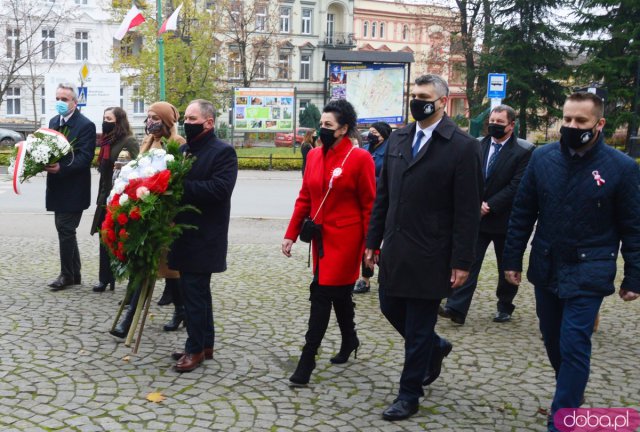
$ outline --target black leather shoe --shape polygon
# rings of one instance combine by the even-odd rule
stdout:
[[[499,312],[501,311],[497,312],[496,313],[493,319],[493,322],[502,323],[507,322],[511,320],[511,314],[504,312]]]
[[[58,291],[63,289],[74,284],[73,280],[62,275],[61,275],[47,286],[51,287],[51,291]]]
[[[74,285],[81,285],[81,275],[77,274],[79,275],[74,275],[73,282]]]
[[[427,386],[434,382],[439,376],[441,372],[442,364],[443,360],[452,350],[452,344],[443,338],[444,346],[440,347],[434,347],[434,350],[436,350],[432,356],[429,370],[425,377],[423,381],[423,386]]]
[[[419,407],[418,403],[412,403],[407,401],[401,400],[397,400],[383,412],[382,416],[384,420],[391,421],[396,421],[406,419],[417,413]]]
[[[115,281],[112,281],[108,283],[99,282],[92,287],[93,292],[103,292],[105,291],[107,286],[109,286],[110,290],[113,291],[115,287]]]
[[[438,315],[444,318],[450,319],[453,322],[460,325],[464,325],[466,317],[459,313],[447,307],[439,306]]]
[[[366,293],[370,291],[370,285],[366,285],[368,284],[363,280],[359,280],[355,285],[352,292],[356,294]]]

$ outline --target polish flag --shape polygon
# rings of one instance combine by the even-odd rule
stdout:
[[[159,35],[168,31],[173,31],[177,30],[177,24],[178,16],[183,4],[181,4],[169,17],[169,18],[164,21],[158,32],[158,36]]]
[[[145,19],[139,9],[134,5],[133,5],[124,18],[124,19],[113,38],[118,40],[122,40],[127,32],[131,29],[145,22]]]

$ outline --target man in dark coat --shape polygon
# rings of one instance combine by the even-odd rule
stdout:
[[[545,145],[534,152],[516,195],[509,223],[503,260],[506,278],[513,284],[520,284],[523,256],[536,220],[536,231],[532,242],[527,278],[535,287],[536,309],[547,353],[556,377],[556,389],[548,422],[548,431],[556,431],[554,416],[562,408],[578,408],[582,403],[589,376],[591,351],[591,338],[597,314],[604,297],[615,292],[614,282],[620,245],[625,264],[619,296],[626,302],[640,297],[640,169],[635,161],[617,150],[605,145],[602,132],[605,122],[602,99],[590,93],[574,93],[564,103],[560,142]],[[563,420],[561,410],[555,422]]]
[[[81,264],[76,235],[76,230],[80,222],[83,210],[90,206],[91,192],[91,179],[90,168],[96,145],[96,129],[94,124],[77,110],[77,98],[74,87],[69,84],[60,84],[56,90],[56,109],[59,114],[50,120],[49,127],[64,134],[73,148],[73,152],[65,156],[57,163],[44,167],[47,173],[46,210],[54,212],[56,229],[58,233],[61,269],[59,276],[49,285],[54,292],[72,285],[81,283]]]
[[[175,369],[180,372],[188,372],[198,367],[203,360],[213,358],[214,330],[211,293],[210,289],[211,273],[225,272],[229,229],[231,197],[237,178],[238,166],[235,150],[228,144],[218,139],[214,133],[215,115],[213,103],[203,100],[195,100],[186,108],[184,128],[187,142],[181,149],[195,158],[193,165],[184,182],[183,204],[194,205],[201,213],[185,212],[176,217],[176,223],[195,225],[198,229],[186,229],[173,243],[169,256],[169,268],[180,271],[180,280],[186,316],[187,338],[184,351],[172,354],[177,361]]]
[[[513,300],[517,293],[518,287],[506,281],[502,267],[502,256],[511,206],[518,187],[530,159],[534,145],[516,137],[514,133],[516,113],[509,105],[499,105],[492,109],[489,117],[488,134],[481,142],[483,161],[484,189],[481,208],[481,220],[475,259],[468,281],[449,297],[444,308],[439,308],[439,314],[459,324],[464,324],[477,284],[484,257],[489,244],[493,243],[498,265],[497,310],[493,322],[506,322],[510,320],[514,309]]]
[[[407,418],[418,412],[419,398],[424,394],[422,386],[430,384],[439,376],[443,359],[452,350],[452,345],[434,332],[440,301],[465,282],[474,259],[474,254],[480,217],[482,178],[479,142],[459,129],[444,112],[447,103],[449,90],[446,82],[437,75],[425,75],[416,79],[410,107],[413,117],[418,121],[391,134],[378,185],[377,193],[366,242],[365,258],[371,269],[377,259],[376,250],[382,246],[379,262],[379,292],[381,311],[405,340],[405,357],[398,398],[383,413],[383,418],[392,421]]]

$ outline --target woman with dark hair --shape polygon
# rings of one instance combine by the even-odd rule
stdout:
[[[310,313],[304,347],[297,367],[290,379],[290,386],[306,386],[315,367],[315,358],[329,322],[332,306],[335,311],[342,338],[339,352],[330,361],[335,364],[346,363],[352,352],[356,352],[360,344],[355,329],[352,289],[357,278],[364,249],[364,239],[375,196],[375,170],[371,155],[365,150],[353,145],[350,137],[355,132],[357,118],[353,106],[345,100],[337,100],[329,103],[323,110],[320,122],[320,138],[321,146],[310,151],[307,158],[307,167],[293,213],[281,247],[284,255],[290,258],[293,242],[312,225],[313,269],[313,280],[310,287]]]
[[[387,145],[387,141],[392,131],[391,126],[385,122],[376,122],[371,125],[367,139],[367,143],[362,147],[366,150],[369,151],[373,158],[375,166],[376,183],[379,178]],[[370,292],[370,279],[374,274],[374,270],[366,266],[363,257],[362,266],[362,278],[355,285],[353,292],[357,294]]]
[[[306,164],[307,156],[310,150],[314,148],[317,136],[317,133],[315,129],[311,129],[306,132],[304,137],[300,148],[302,157],[302,175],[304,175]]]
[[[127,154],[125,158],[130,160],[137,157],[139,152],[139,146],[137,141],[133,136],[126,113],[121,107],[109,107],[103,112],[102,134],[100,140],[100,150],[98,158],[98,169],[100,173],[97,200],[97,205],[90,233],[92,235],[99,231],[106,214],[106,204],[108,196],[113,186],[114,168],[121,153]],[[93,292],[104,292],[108,285],[112,291],[115,287],[115,279],[111,271],[108,250],[100,243],[99,254],[100,258],[99,265],[99,282],[93,286]]]

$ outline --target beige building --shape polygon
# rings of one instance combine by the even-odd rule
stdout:
[[[466,116],[468,111],[464,83],[464,59],[461,53],[452,52],[452,34],[457,24],[457,16],[450,8],[374,0],[355,0],[353,32],[356,43],[356,50],[365,51],[394,52],[405,52],[413,54],[415,61],[411,66],[411,83],[417,76],[427,73],[440,75],[448,81],[451,91],[447,111],[450,116],[462,115]]]

